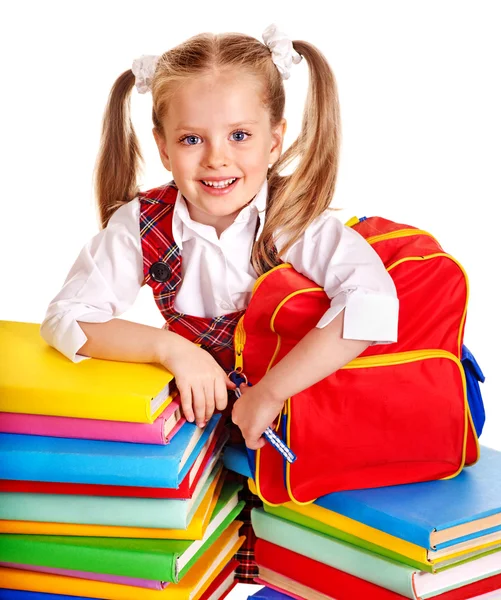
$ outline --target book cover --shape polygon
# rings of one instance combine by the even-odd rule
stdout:
[[[229,436],[221,417],[216,427],[210,434],[200,451],[193,464],[176,488],[161,487],[155,488],[151,487],[95,484],[62,483],[56,482],[12,480],[0,479],[0,492],[16,492],[50,494],[59,494],[100,496],[188,499],[192,497],[196,486],[200,478],[215,454],[219,455]]]
[[[2,358],[0,365],[0,411],[5,412],[34,414],[146,423],[152,423],[172,399],[171,395],[174,389],[173,375],[164,368],[153,364],[113,361],[93,358],[74,363],[46,343],[40,336],[40,324],[9,321],[0,321],[0,351]]]
[[[98,581],[108,582],[137,587],[159,590],[165,589],[169,582],[165,582],[128,577],[124,576],[120,576],[101,574],[83,571],[79,571],[46,567],[42,567],[30,565],[25,565],[14,563],[8,563],[0,562],[0,567],[28,571],[61,575],[68,577],[82,579],[88,579]],[[0,592],[0,599],[3,597]]]
[[[4,479],[25,480],[158,487],[177,487],[193,464],[203,446],[221,418],[221,414],[215,414],[202,430],[193,423],[186,422],[171,443],[165,446],[49,437],[11,434],[0,434],[0,477]]]
[[[4,534],[0,535],[0,561],[6,562],[107,574],[178,583],[198,559],[236,518],[243,507],[244,501],[238,502],[238,491],[241,486],[229,483],[223,487],[210,522],[203,538],[196,541],[104,538],[60,536],[39,536]]]
[[[37,592],[0,588],[0,600],[89,600],[81,596],[70,595],[72,596]]]
[[[180,401],[176,391],[171,401],[153,423],[133,423],[121,421],[102,420],[29,414],[13,413],[4,412],[0,414],[0,433],[8,433],[68,438],[163,445],[169,443],[185,421],[181,413]]]
[[[481,459],[474,465],[465,469],[457,476],[451,479],[372,489],[333,493],[317,499],[316,504],[428,549],[438,549],[497,530],[501,530],[501,451],[481,446]]]
[[[131,588],[118,584],[71,578],[58,575],[32,572],[6,568],[0,568],[0,580],[5,588],[12,589],[72,595],[75,590],[89,598],[106,598],[110,600],[159,600],[163,598],[170,600],[193,600],[201,596],[232,558],[245,539],[238,536],[238,530],[241,525],[241,521],[234,521],[224,532],[216,542],[207,550],[196,564],[178,584],[170,586],[161,591],[142,588]]]

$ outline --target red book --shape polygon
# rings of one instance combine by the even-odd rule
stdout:
[[[0,480],[0,492],[16,492],[79,495],[125,497],[133,497],[171,499],[186,499],[191,498],[199,480],[203,472],[212,458],[220,453],[228,438],[228,434],[221,419],[214,431],[207,441],[195,463],[177,488],[159,488],[89,484],[63,483],[28,481]]]
[[[303,585],[337,600],[352,600],[356,598],[369,598],[373,600],[405,600],[404,596],[324,564],[258,538],[255,548],[255,559],[258,565],[266,568]],[[438,600],[466,600],[482,594],[501,589],[501,574],[499,574],[432,597]],[[289,594],[284,588],[283,593]]]

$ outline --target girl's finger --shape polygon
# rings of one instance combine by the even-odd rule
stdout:
[[[189,422],[193,422],[195,418],[192,407],[192,396],[191,387],[183,385],[178,384],[178,390],[182,407],[184,418]]]
[[[192,388],[192,392],[193,408],[196,422],[197,426],[202,427],[205,423],[205,396],[204,389],[200,383],[196,387]]]
[[[225,380],[226,388],[229,389],[233,390],[237,387],[235,383],[229,379],[229,378],[226,374],[225,376]]]
[[[212,416],[214,412],[215,404],[215,393],[214,386],[213,382],[209,382],[208,384],[204,386],[205,402],[205,414],[204,416],[205,422],[208,422]]]
[[[227,389],[224,382],[224,379],[220,378],[216,378],[214,386],[215,402],[215,406],[218,410],[222,411],[226,408],[228,400],[228,394]]]
[[[265,440],[262,436],[258,438],[253,438],[248,440],[246,439],[245,441],[246,445],[249,449],[256,450],[261,448],[265,445],[266,441]]]

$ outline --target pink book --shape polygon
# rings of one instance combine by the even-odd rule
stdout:
[[[7,567],[15,569],[32,571],[60,575],[76,578],[106,582],[158,590],[164,590],[169,584],[169,582],[156,581],[129,577],[93,573],[89,572],[71,570],[36,566],[13,563],[0,562],[0,567]]]
[[[9,413],[0,413],[0,433],[6,433],[23,434],[56,437],[151,444],[159,445],[168,444],[173,437],[185,422],[181,414],[180,401],[178,397],[173,399],[165,409],[152,424],[136,423],[40,415]]]

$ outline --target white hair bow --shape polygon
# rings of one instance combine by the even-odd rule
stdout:
[[[279,31],[276,24],[272,24],[265,29],[262,35],[264,41],[272,53],[272,59],[279,71],[283,79],[288,79],[290,76],[290,70],[293,64],[297,64],[302,60],[302,56],[294,50],[292,42],[285,33]]]
[[[148,55],[142,55],[141,57],[133,61],[132,67],[131,69],[136,78],[136,87],[139,93],[145,93],[151,91],[151,85],[157,64],[160,56]]]

